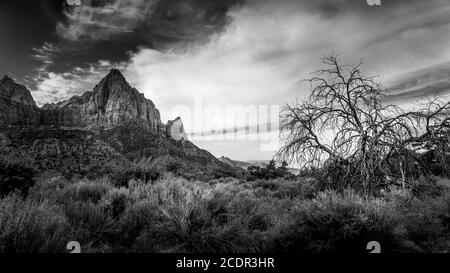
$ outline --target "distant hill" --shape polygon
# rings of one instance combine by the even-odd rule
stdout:
[[[227,157],[223,156],[219,158],[220,161],[234,167],[241,168],[245,170],[252,166],[256,166],[261,168],[265,168],[270,162],[270,160],[259,160],[241,161],[233,160]],[[288,168],[288,171],[294,174],[298,174],[301,170],[294,168]]]

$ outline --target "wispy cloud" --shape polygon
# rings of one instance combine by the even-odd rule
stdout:
[[[55,56],[61,52],[60,48],[59,48],[52,43],[46,42],[41,46],[32,48],[33,53],[31,57],[43,63],[39,70],[42,71],[46,70],[49,66],[53,64]]]
[[[439,64],[431,67],[427,67],[404,75],[400,75],[389,85],[390,94],[387,98],[391,101],[395,101],[401,103],[407,103],[413,100],[419,99],[427,97],[442,96],[448,95],[450,92],[450,62]]]

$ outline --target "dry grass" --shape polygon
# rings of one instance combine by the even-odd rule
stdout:
[[[153,182],[131,179],[126,186],[120,186],[105,178],[93,180],[79,179],[69,181],[55,172],[37,178],[36,184],[25,198],[14,194],[0,200],[0,252],[64,252],[67,241],[78,240],[84,252],[316,252],[365,251],[365,244],[369,241],[376,240],[383,244],[383,252],[448,252],[450,248],[450,188],[443,187],[439,195],[420,199],[407,191],[393,190],[377,198],[364,199],[353,191],[347,190],[342,193],[331,191],[318,192],[314,180],[260,180],[247,182],[232,178],[223,178],[207,182],[190,181],[171,175],[166,175]],[[450,184],[442,179],[437,184]]]

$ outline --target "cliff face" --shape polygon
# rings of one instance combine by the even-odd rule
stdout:
[[[121,73],[117,70],[113,69],[107,76],[102,79],[100,83],[95,86],[93,90],[85,93],[81,96],[75,96],[68,100],[55,104],[48,104],[41,108],[37,107],[35,102],[32,97],[30,91],[25,87],[14,82],[13,80],[6,76],[0,81],[0,125],[32,125],[36,126],[45,125],[54,125],[58,127],[73,127],[91,129],[110,129],[120,125],[131,123],[138,124],[150,132],[157,133],[164,131],[164,125],[161,121],[159,112],[156,108],[152,101],[147,99],[134,88],[130,86]]]
[[[135,123],[152,132],[156,133],[162,130],[164,126],[160,118],[160,114],[153,102],[147,99],[134,88],[129,85],[121,73],[114,69],[95,86],[92,92],[87,92],[80,97],[75,97],[57,104],[45,105],[42,110],[42,122],[47,125],[111,129],[119,125],[130,123]]]
[[[9,98],[12,102],[20,103],[24,104],[28,106],[36,106],[36,105],[33,99],[29,90],[25,87],[14,82],[15,81],[7,76],[4,76],[2,80],[0,82],[0,95],[3,97]]]
[[[0,82],[0,125],[37,125],[39,122],[39,111],[33,99],[29,90],[25,87],[16,83],[9,77],[5,76]]]

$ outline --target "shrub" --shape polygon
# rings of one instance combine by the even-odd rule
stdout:
[[[68,180],[58,173],[43,173],[38,176],[35,185],[23,200],[18,194],[12,194],[0,200],[0,252],[65,252],[65,243],[74,240],[81,242],[83,252],[250,252],[366,252],[366,243],[373,240],[381,242],[383,252],[448,252],[450,247],[450,188],[445,186],[446,181],[439,181],[441,190],[431,194],[425,190],[420,196],[410,190],[394,187],[377,197],[363,198],[353,190],[335,191],[318,191],[315,179],[290,180],[286,179],[259,180],[247,182],[232,178],[218,178],[207,183],[187,180],[170,174],[164,175],[152,182],[131,178],[125,187],[115,187],[108,177],[94,180]]]
[[[444,251],[448,251],[450,239],[448,232],[449,229],[450,195],[448,191],[443,191],[440,197],[431,197],[424,199],[423,196],[419,198],[410,193],[390,193],[387,198],[395,200],[393,203],[397,212],[398,224],[398,228],[402,231],[401,238],[404,242],[409,244],[415,251],[426,252],[439,252],[446,248]]]
[[[30,166],[24,165],[18,162],[8,162],[0,159],[0,196],[5,196],[14,191],[18,191],[24,196],[28,195],[28,190],[33,186],[35,182],[34,180],[35,172],[34,168]]]
[[[137,250],[146,252],[150,251],[167,252],[194,252],[198,253],[233,252],[241,252],[254,251],[252,247],[254,243],[246,226],[245,219],[237,217],[224,222],[220,220],[221,214],[214,217],[207,208],[207,202],[199,200],[180,207],[172,207],[169,209],[163,209],[159,217],[155,218],[153,223],[146,228],[142,234],[137,238],[135,248]]]
[[[136,203],[132,204],[124,213],[122,225],[127,238],[127,242],[132,244],[133,251],[158,252],[238,252],[254,249],[255,241],[251,239],[252,235],[250,228],[258,228],[259,215],[250,209],[244,212],[230,206],[233,197],[233,193],[241,189],[235,180],[228,184],[215,184],[211,187],[207,184],[176,178],[172,176],[167,176],[152,184],[147,184],[137,181],[130,182],[130,196]],[[237,201],[236,205],[241,202]]]
[[[99,204],[95,204],[91,202],[79,201],[71,201],[64,204],[63,209],[66,216],[69,222],[74,228],[76,232],[75,236],[80,243],[93,246],[94,247],[104,247],[110,243],[114,243],[119,235],[120,235],[112,217],[106,208]]]
[[[140,180],[145,182],[149,182],[154,181],[158,179],[163,175],[163,171],[155,167],[152,167],[145,164],[135,164],[133,165],[124,167],[118,169],[112,170],[109,177],[113,185],[117,187],[128,187],[129,181],[133,179],[136,180]]]
[[[411,191],[416,197],[424,199],[429,198],[435,197],[440,195],[444,189],[436,183],[436,179],[425,178],[422,176],[417,179],[413,181],[411,187]]]
[[[254,189],[262,188],[268,191],[265,195],[280,199],[287,198],[313,198],[315,194],[316,190],[313,184],[315,180],[307,180],[309,179],[297,180],[273,179],[275,180],[257,180],[252,183]]]
[[[78,201],[98,203],[107,192],[112,186],[107,178],[102,179],[93,181],[87,180],[82,180],[78,182],[70,184],[61,191],[59,200],[63,203],[70,201]]]
[[[45,201],[40,203],[33,201],[23,201],[16,195],[12,195],[4,199],[0,200],[0,252],[5,253],[34,253],[65,252],[65,244],[73,239],[70,226],[62,210],[56,206]]]
[[[371,201],[365,201],[355,193],[350,191],[345,191],[342,195],[332,191],[321,192],[314,200],[305,200],[298,203],[293,213],[294,221],[290,224],[283,228],[279,236],[274,239],[274,248],[290,252],[340,252],[344,251],[363,252],[368,241],[377,241],[381,243],[386,252],[396,248],[393,234],[394,222],[389,211],[389,206],[385,203],[373,200]]]
[[[129,192],[127,189],[123,188],[117,189],[118,188],[113,188],[108,192],[104,198],[103,202],[108,208],[112,215],[114,219],[117,219],[122,215],[126,208],[127,203],[129,200]]]
[[[68,187],[70,183],[61,173],[55,172],[45,172],[36,177],[36,182],[34,186],[30,189],[28,198],[38,201],[41,200],[47,200],[56,201],[58,197],[57,195],[62,192],[64,188]]]

